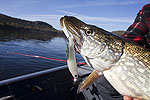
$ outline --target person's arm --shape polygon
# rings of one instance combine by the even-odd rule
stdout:
[[[129,40],[133,41],[142,46],[144,46],[146,44],[146,40],[145,36],[148,32],[148,29],[146,24],[144,12],[145,8],[147,5],[146,5],[141,9],[143,10],[140,10],[136,17],[136,18],[133,24],[131,25],[130,26],[122,36],[123,37]]]
[[[131,25],[130,26],[127,30],[122,36],[123,37],[129,40],[133,41],[142,46],[146,45],[147,43],[147,41],[145,37],[146,34],[149,35],[148,33],[148,29],[146,24],[146,20],[147,16],[146,18],[144,12],[147,7],[150,7],[150,4],[145,5],[142,9],[142,10],[138,11],[140,12],[138,13],[136,18],[133,24]],[[126,100],[141,100],[141,99],[129,97],[130,96],[124,96],[123,99]]]

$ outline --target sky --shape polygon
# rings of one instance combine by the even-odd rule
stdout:
[[[70,16],[74,16],[89,24],[95,25],[108,31],[125,30],[132,24],[137,14],[142,8],[144,5],[150,3],[149,0],[0,0],[0,13],[10,16],[27,20],[34,21],[43,21],[48,23],[58,30],[62,30],[61,29],[59,21],[62,16],[66,15]]]

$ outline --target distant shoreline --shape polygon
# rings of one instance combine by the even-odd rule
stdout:
[[[3,27],[3,29],[20,30],[20,29],[23,30],[37,31],[46,32],[61,33],[63,32],[54,28],[53,27],[53,26],[45,22],[41,21],[30,21],[17,18],[16,18],[2,14],[0,12],[0,23],[1,31]]]
[[[11,38],[28,39],[33,39],[48,40],[54,37],[61,37],[65,38],[65,36],[63,32],[63,31],[55,29],[54,27],[53,29],[53,26],[45,22],[39,21],[31,21],[15,18],[13,18],[13,17],[2,14],[0,14],[0,38],[4,38],[6,37]]]
[[[56,31],[58,32],[54,31],[49,31],[45,32],[45,31],[34,30],[28,29],[18,28],[8,27],[0,26],[0,38],[6,39],[9,38],[10,40],[13,39],[22,39],[26,40],[30,39],[43,40],[43,41],[50,40],[55,37],[60,37],[66,39],[66,38],[62,31]]]

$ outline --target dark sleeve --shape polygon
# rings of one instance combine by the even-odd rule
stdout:
[[[144,8],[145,6],[141,9],[143,10],[140,10],[136,17],[136,18],[133,24],[129,26],[129,27],[126,31],[122,36],[123,37],[129,40],[133,41],[142,46],[144,46],[146,43],[145,35],[148,33],[148,29],[146,24],[144,12]]]

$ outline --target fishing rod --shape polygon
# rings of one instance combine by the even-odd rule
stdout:
[[[19,53],[11,52],[7,52],[7,53],[19,55],[31,57],[45,59],[58,61],[67,62],[67,60],[58,59],[46,57],[39,56],[26,54]],[[87,65],[87,63],[77,62],[77,64],[86,65]]]

